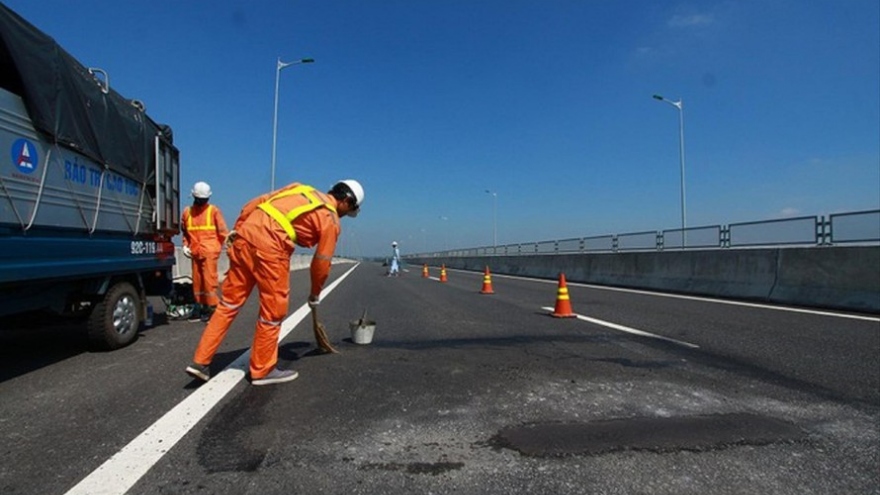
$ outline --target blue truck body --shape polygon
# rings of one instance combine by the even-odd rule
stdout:
[[[148,296],[165,296],[172,290],[172,270],[175,260],[172,238],[179,233],[179,151],[173,146],[170,128],[152,122],[139,101],[125,99],[108,86],[106,73],[85,68],[46,36],[0,3],[0,331],[11,317],[18,323],[27,312],[82,317],[90,339],[96,346],[112,350],[134,342],[147,316]]]

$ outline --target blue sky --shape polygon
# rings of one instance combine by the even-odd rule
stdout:
[[[386,255],[395,239],[404,252],[493,245],[496,225],[498,244],[677,228],[681,223],[678,109],[651,98],[652,93],[683,102],[688,227],[880,208],[880,4],[875,0],[761,0],[681,1],[541,0],[211,1],[3,0],[5,4],[54,38],[85,65],[107,70],[112,86],[124,96],[143,100],[152,119],[172,126],[182,162],[181,180],[187,192],[195,181],[206,180],[230,224],[246,201],[270,189],[276,59],[314,58],[316,63],[285,68],[280,76],[276,186],[299,180],[325,190],[340,178],[357,178],[367,190],[361,216],[344,220],[340,255]]]

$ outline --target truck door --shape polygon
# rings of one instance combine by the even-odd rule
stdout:
[[[157,232],[165,233],[170,237],[179,233],[181,216],[179,202],[180,194],[179,171],[179,151],[157,135],[155,139],[156,147],[156,205],[155,226]]]

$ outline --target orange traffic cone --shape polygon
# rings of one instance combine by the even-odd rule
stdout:
[[[429,272],[427,263],[426,265],[425,263],[423,267],[422,276],[424,278],[428,278],[429,276]]]
[[[577,317],[572,311],[570,300],[565,278],[564,273],[560,272],[559,280],[556,303],[554,311],[550,315],[554,317],[561,318]]]
[[[484,274],[483,284],[482,288],[480,292],[482,294],[494,294],[492,286],[490,271],[488,266],[486,266]]]
[[[442,283],[446,283],[447,281],[447,276],[445,267],[445,263],[441,266],[440,277],[439,281]]]

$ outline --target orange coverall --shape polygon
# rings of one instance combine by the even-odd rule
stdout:
[[[220,209],[213,205],[208,204],[188,206],[183,210],[181,221],[183,236],[183,244],[191,249],[193,290],[195,301],[200,304],[212,307],[218,305],[218,262],[223,244],[228,234],[228,229]]]
[[[310,268],[311,282],[310,295],[318,296],[330,272],[332,258],[340,232],[339,218],[335,208],[336,199],[307,185],[294,183],[254,199],[244,206],[233,228],[237,235],[227,250],[230,266],[222,287],[222,299],[204,331],[194,356],[195,364],[209,365],[232,323],[256,284],[259,292],[260,308],[251,349],[249,368],[252,381],[268,375],[276,366],[281,323],[287,315],[290,284],[290,258],[297,245],[309,248],[317,246]]]

